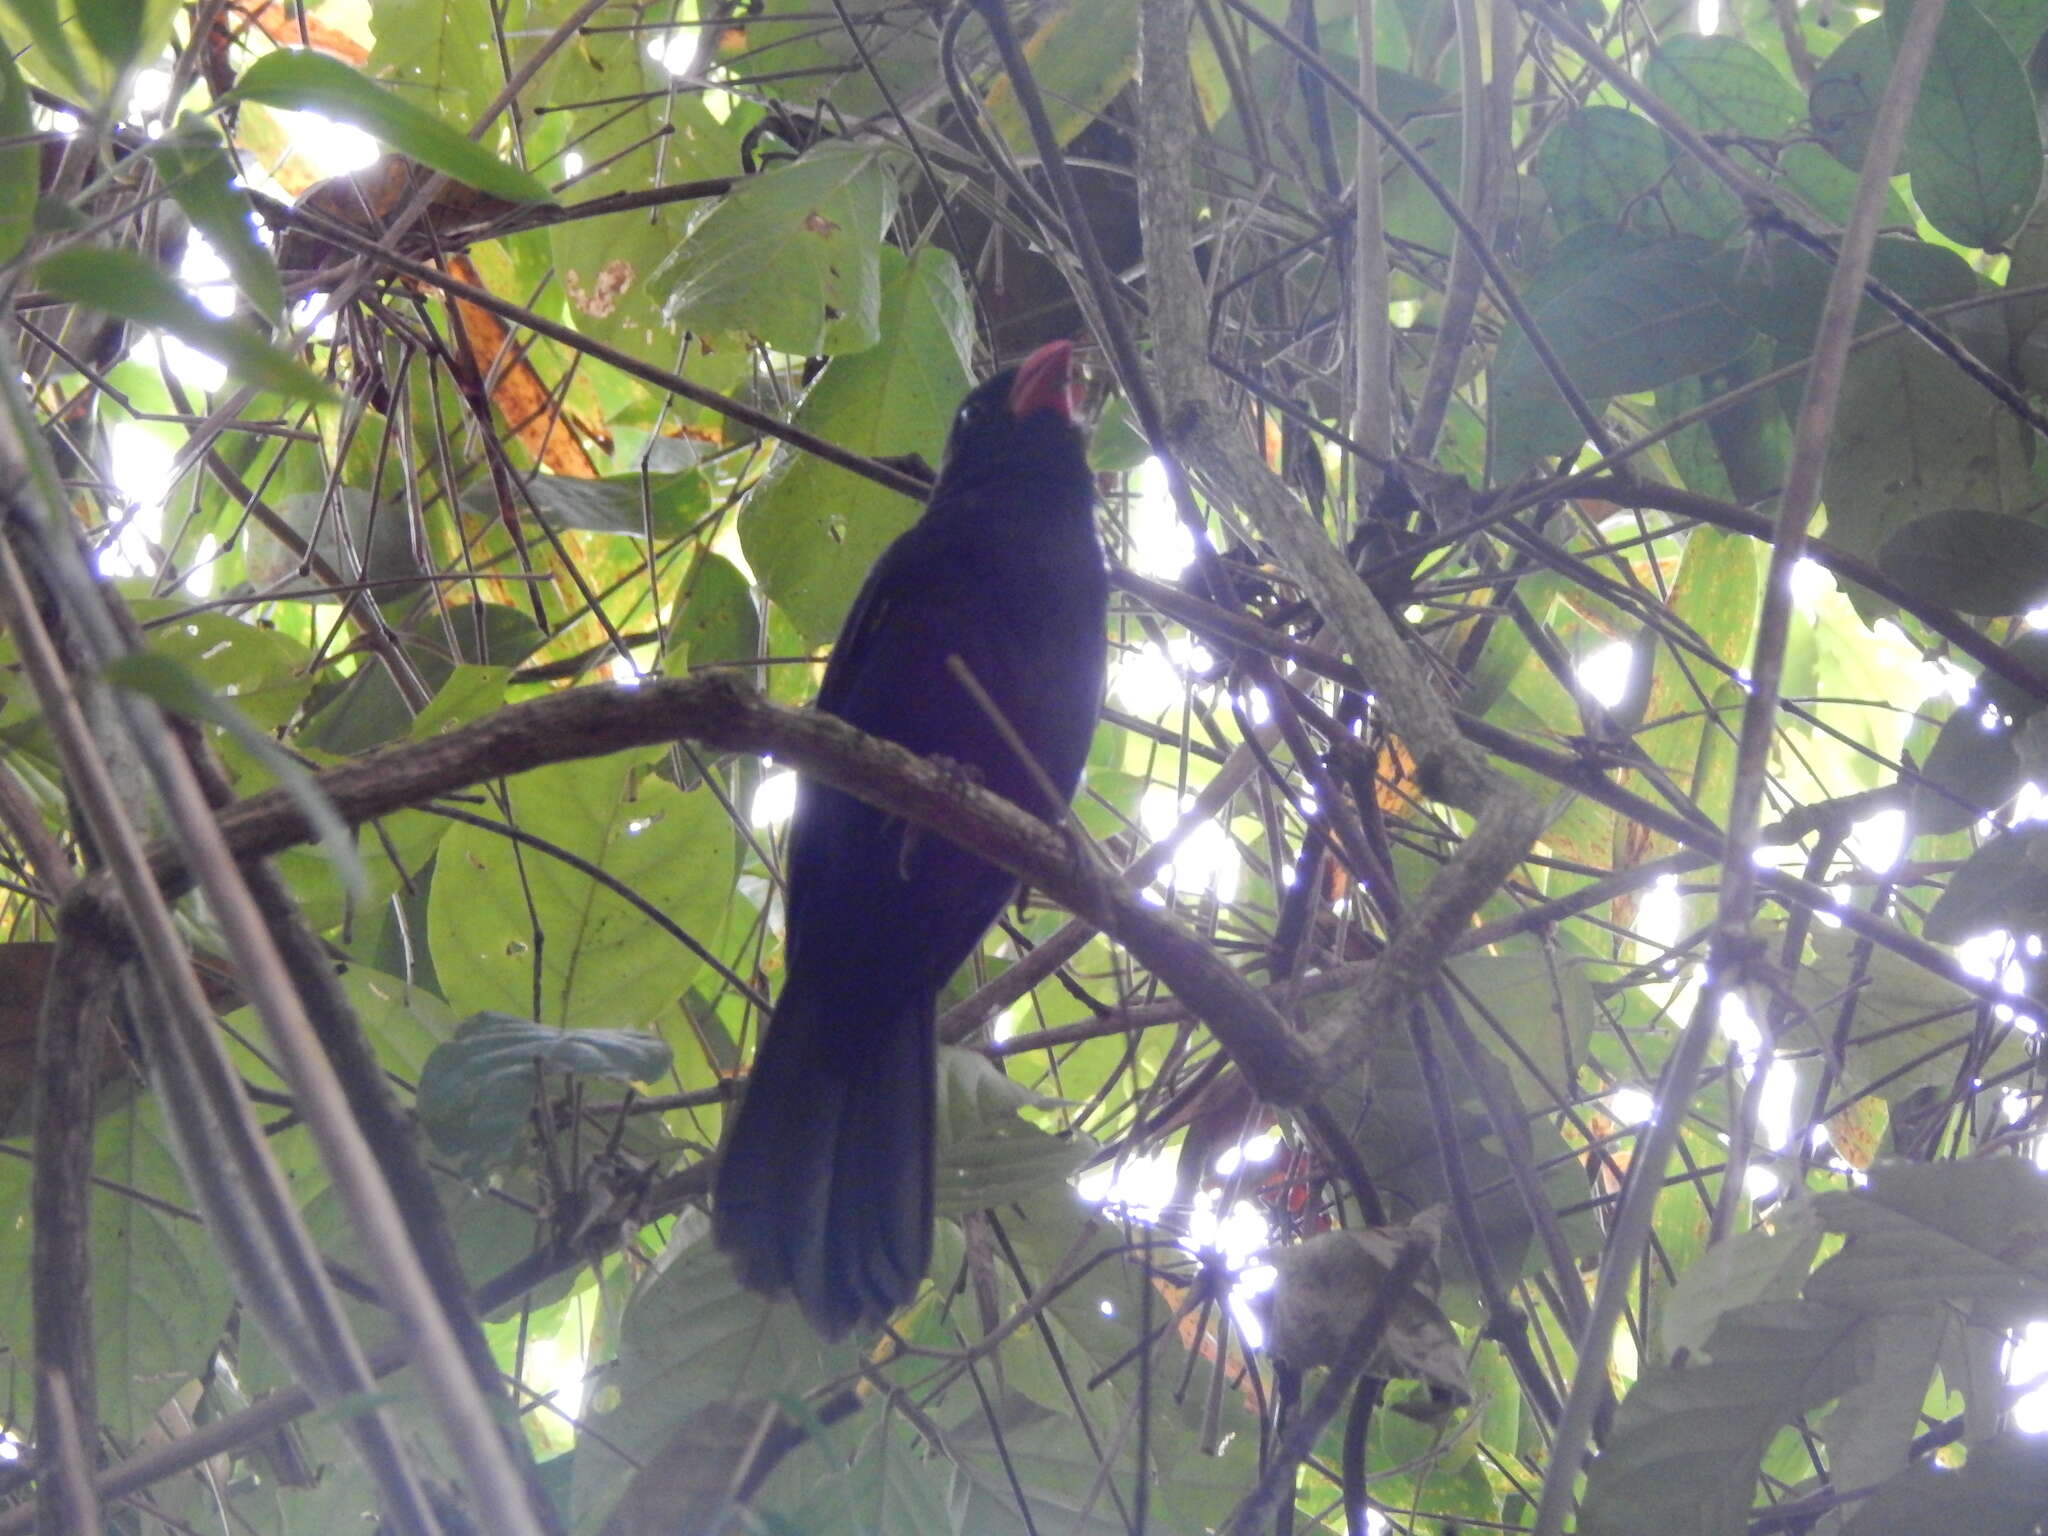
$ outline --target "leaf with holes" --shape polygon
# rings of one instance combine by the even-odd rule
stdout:
[[[957,270],[946,253],[928,248],[912,259],[886,247],[879,260],[884,279],[879,308],[890,345],[831,360],[795,413],[795,424],[858,452],[895,454],[917,452],[933,463],[940,457],[950,413],[968,386],[969,311]],[[742,547],[764,593],[789,615],[815,644],[831,639],[867,572],[886,545],[916,519],[918,506],[899,494],[792,449],[785,449],[747,498],[738,521]]]
[[[817,145],[794,163],[776,166],[735,187],[707,213],[653,278],[670,324],[701,333],[750,335],[771,347],[799,356],[855,353],[874,346],[880,334],[882,238],[893,219],[896,194],[893,151],[834,139]]]

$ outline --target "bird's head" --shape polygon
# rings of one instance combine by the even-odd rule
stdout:
[[[1061,339],[1039,347],[1020,364],[983,381],[965,397],[952,422],[940,478],[942,487],[965,486],[993,477],[1039,476],[1083,480],[1088,476],[1084,437],[1074,418],[1077,390],[1072,368],[1073,345]]]

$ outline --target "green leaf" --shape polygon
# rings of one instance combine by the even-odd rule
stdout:
[[[664,640],[663,667],[669,674],[724,663],[755,660],[761,653],[762,624],[756,600],[745,578],[727,559],[702,550],[682,590]]]
[[[1118,393],[1105,404],[1089,444],[1089,466],[1099,473],[1122,473],[1135,470],[1151,456],[1151,449],[1134,418],[1127,400]]]
[[[740,1287],[730,1261],[713,1247],[706,1219],[693,1212],[678,1219],[666,1250],[626,1306],[618,1336],[618,1356],[584,1413],[587,1429],[578,1442],[571,1513],[573,1530],[593,1531],[637,1468],[664,1454],[686,1427],[695,1432],[705,1410],[731,1401],[738,1383],[748,1399],[803,1392],[858,1363],[855,1344],[822,1345],[793,1304],[773,1302]]]
[[[1783,413],[1768,394],[1753,394],[1737,402],[1720,406],[1704,422],[1697,422],[1669,440],[1673,462],[1689,489],[1746,504],[1766,499],[1781,485],[1790,436]],[[1770,368],[1769,349],[1757,346],[1726,367],[1659,388],[1657,399],[1658,411],[1667,420],[1710,401],[1715,401],[1763,375]]]
[[[168,1398],[206,1369],[235,1302],[208,1229],[188,1215],[192,1202],[155,1099],[139,1095],[103,1116],[93,1130],[93,1176],[89,1233],[93,1269],[92,1334],[98,1357],[100,1413],[109,1432],[125,1438],[145,1435]],[[32,1370],[33,1335],[29,1270],[32,1166],[24,1157],[0,1156],[0,1216],[12,1238],[0,1248],[0,1341],[20,1371]]]
[[[1859,172],[1879,104],[1890,78],[1893,56],[1892,38],[1882,18],[1869,21],[1852,31],[1816,71],[1809,95],[1809,121],[1822,146],[1850,169]]]
[[[1975,1032],[1975,1002],[1969,993],[1945,976],[1881,948],[1866,945],[1845,930],[1816,926],[1808,940],[1813,958],[1793,977],[1792,994],[1808,1012],[1786,1031],[1787,1048],[1828,1055],[1838,1061],[1837,1093],[1853,1097],[1869,1089],[1896,1103],[1924,1084],[1950,1084]],[[1837,1047],[1834,1027],[1844,1004],[1853,1004],[1853,1034]],[[2002,1068],[2004,1051],[1977,1065],[1988,1077]]]
[[[236,172],[214,127],[205,119],[189,112],[180,118],[175,128],[151,145],[146,153],[158,162],[166,187],[226,264],[239,287],[263,318],[278,326],[284,321],[284,295],[275,262],[256,236],[251,204],[232,184]]]
[[[535,1103],[540,1074],[549,1073],[628,1084],[652,1082],[666,1075],[672,1062],[668,1045],[657,1035],[611,1030],[562,1030],[503,1013],[478,1013],[464,1020],[453,1037],[430,1054],[418,1080],[416,1107],[423,1128],[438,1148],[456,1160],[464,1175],[473,1178],[514,1160]]]
[[[1885,1163],[1875,1166],[1864,1190],[1823,1192],[1815,1197],[1815,1211],[1828,1229],[1848,1240],[1809,1280],[1805,1293],[1814,1300],[1860,1312],[1879,1312],[1930,1305],[1967,1304],[1982,1323],[2000,1319],[1999,1326],[2048,1315],[2048,1178],[2028,1163],[2005,1158],[1927,1164]]]
[[[1915,337],[1900,334],[1872,344],[1850,356],[1833,435],[1829,442],[1823,483],[1830,539],[1855,553],[1874,554],[1891,532],[1932,507],[1975,507],[2017,512],[2033,500],[2026,466],[2030,450],[2025,430],[2000,405],[1964,383],[1952,365]]]
[[[458,824],[441,844],[429,906],[429,936],[442,991],[459,1012],[496,1011],[568,1027],[635,1027],[655,1019],[686,990],[702,961],[634,905],[549,852],[518,845],[487,828]],[[635,766],[646,754],[627,754],[536,769],[507,784],[515,826],[596,866],[631,890],[708,950],[718,939],[733,887],[733,830],[724,810],[708,788],[686,793]]]
[[[1131,79],[1135,71],[1137,51],[1137,0],[1073,0],[1038,26],[1023,47],[1058,142],[1064,146],[1086,127]],[[1015,153],[1030,160],[1037,152],[1008,74],[999,78],[987,98],[986,109],[995,130]]]
[[[308,50],[281,50],[264,55],[242,74],[231,96],[276,107],[312,111],[361,128],[388,147],[477,190],[517,203],[544,203],[552,200],[548,189],[527,171],[510,165],[427,112],[378,85],[339,60]]]
[[[1799,97],[1790,80],[1764,56],[1739,39],[1724,33],[1708,36],[1689,34],[1674,37],[1661,45],[1644,70],[1643,83],[1689,125],[1707,134],[1774,141],[1790,136],[1800,115]]]
[[[22,143],[0,151],[0,265],[12,260],[26,245],[34,231],[34,216],[38,193],[40,156],[38,144]],[[0,46],[0,138],[20,138],[35,132],[28,90],[9,49]]]
[[[482,115],[504,82],[490,8],[442,0],[372,0],[370,20],[375,39],[366,68],[381,81],[387,81],[404,101],[423,105],[444,121],[469,122]]]
[[[1915,834],[1944,834],[1964,829],[2005,803],[2018,791],[2025,777],[2012,730],[2002,719],[1994,725],[1986,724],[1982,701],[1974,700],[1956,707],[1942,726],[1919,772],[1920,780],[1911,791],[1910,824]]]
[[[2039,1436],[2008,1433],[1990,1441],[1969,1444],[1965,1462],[1959,1470],[1926,1458],[1887,1480],[1857,1508],[1842,1529],[1843,1536],[1921,1536],[1934,1531],[1967,1531],[1972,1536],[2028,1536],[2039,1527],[2040,1511],[2048,1505],[2048,1443]]]
[[[2047,706],[2031,692],[2016,687],[1995,674],[1986,671],[1978,677],[1977,688],[1982,700],[2016,722],[2022,722]],[[2004,648],[2008,654],[2029,670],[2048,675],[2048,630],[2029,629],[2010,641]]]
[[[565,144],[573,144],[587,167],[564,196],[581,200],[671,183],[731,175],[739,167],[738,143],[749,121],[741,113],[724,122],[713,116],[700,93],[673,92],[668,71],[647,55],[648,33],[634,29],[582,31],[561,50],[551,77],[550,98],[567,103],[602,103],[551,111],[549,122],[561,121]],[[563,221],[550,227],[546,238],[574,324],[590,337],[650,356],[668,332],[662,317],[661,288],[650,279],[680,245],[703,202],[679,202],[657,208]],[[552,174],[560,161],[541,163]],[[693,358],[693,377],[703,361]]]
[[[1745,263],[1734,284],[1745,316],[1763,332],[1789,345],[1806,348],[1813,343],[1834,265],[1788,242],[1774,245],[1767,260]],[[1907,302],[1924,310],[1977,296],[1985,285],[1955,250],[1916,238],[1888,236],[1878,239],[1872,251],[1871,274]],[[1868,296],[1860,302],[1855,324],[1857,335],[1893,322],[1893,315]]]
[[[1721,1318],[1703,1352],[1678,1369],[1660,1363],[1646,1367],[1622,1402],[1604,1446],[1589,1472],[1576,1527],[1579,1536],[1717,1536],[1744,1528],[1765,1450],[1775,1432],[1802,1412],[1836,1397],[1863,1375],[1858,1318],[1851,1312],[1803,1301],[1760,1303],[1735,1309]]]
[[[1755,540],[1714,528],[1698,528],[1688,535],[1670,598],[1671,611],[1711,653],[1732,668],[1745,663],[1761,586]],[[1700,798],[1701,808],[1710,818],[1725,813],[1725,805],[1709,804],[1697,775],[1705,741],[1728,730],[1728,724],[1704,717],[1701,699],[1711,699],[1726,675],[1689,650],[1673,645],[1657,646],[1644,720],[1636,735],[1649,755],[1685,793]]]
[[[913,1451],[893,1424],[883,1423],[870,1434],[851,1467],[818,1481],[790,1517],[790,1528],[810,1536],[869,1536],[886,1531],[891,1536],[955,1536],[958,1529],[948,1508],[952,1471],[945,1459]]]
[[[1818,1223],[1801,1207],[1794,1206],[1772,1227],[1757,1226],[1735,1233],[1706,1251],[1680,1276],[1659,1313],[1659,1345],[1668,1356],[1683,1348],[1690,1354],[1704,1350],[1721,1319],[1734,1310],[1757,1303],[1793,1301],[1799,1294],[1823,1236]]]
[[[1987,249],[2000,248],[2020,229],[2039,196],[2043,170],[2042,142],[2033,97],[2020,61],[1983,15],[1965,0],[1954,0],[1945,10],[1907,134],[1905,160],[1916,202],[1935,229],[1964,244]],[[1895,3],[1886,22],[1907,8]]]
[[[971,382],[965,361],[970,313],[952,260],[929,247],[911,260],[886,247],[880,262],[886,278],[879,308],[886,345],[831,361],[812,386],[795,415],[796,425],[861,453],[915,453],[937,463],[952,410]],[[917,517],[918,507],[897,493],[793,450],[783,450],[740,510],[741,546],[762,590],[817,644],[832,637],[873,561]]]
[[[1532,167],[1546,190],[1561,228],[1567,230],[1589,223],[1619,224],[1668,172],[1672,161],[1665,136],[1650,120],[1620,108],[1594,105],[1569,114],[1544,140]]]
[[[710,499],[708,483],[699,471],[643,475],[631,473],[591,478],[542,473],[531,476],[524,486],[536,510],[556,528],[643,537],[651,530],[655,540],[679,538],[708,510]],[[498,514],[497,494],[487,482],[480,482],[462,495],[464,509],[484,517]],[[514,505],[524,505],[515,492]]]
[[[146,8],[141,0],[101,0],[97,3],[79,6],[75,13],[103,61],[118,72],[135,63],[144,43]]]
[[[895,207],[894,151],[834,138],[813,147],[794,163],[776,166],[739,185],[701,219],[654,277],[669,322],[698,333],[745,333],[794,356],[855,352],[873,346],[879,335],[879,253]]]
[[[1879,548],[1877,558],[1884,572],[1916,595],[1974,616],[2003,616],[2025,613],[2048,597],[2048,527],[2006,514],[1964,508],[1929,513],[1894,530]]]
[[[1587,1059],[1586,1046],[1599,1015],[1584,969],[1553,949],[1535,953],[1460,956],[1444,963],[1451,981],[1487,1014],[1489,1028],[1497,1028],[1514,1044],[1505,1067],[1525,1103],[1550,1103],[1570,1091]]]
[[[1533,317],[1571,380],[1595,408],[1610,396],[1643,390],[1729,362],[1747,348],[1753,335],[1706,264],[1711,249],[1696,239],[1677,237],[1622,251],[1580,269],[1563,287],[1533,309]],[[1488,391],[1496,438],[1493,448],[1494,479],[1502,484],[1523,472],[1536,457],[1570,452],[1585,436],[1524,335],[1510,331],[1494,362]]]
[[[980,1053],[944,1047],[940,1054],[937,1117],[935,1212],[942,1217],[1002,1206],[1061,1186],[1093,1154],[1094,1142],[1084,1137],[1056,1138],[1018,1117],[1017,1110],[1028,1107],[1046,1108],[1049,1103],[1009,1080]]]
[[[266,732],[274,732],[291,720],[310,689],[311,651],[305,644],[277,630],[254,623],[244,623],[221,612],[194,610],[188,602],[175,599],[131,597],[131,608],[148,633],[150,650],[180,661],[216,696],[233,699],[234,708]]]
[[[2048,833],[2032,828],[2003,833],[1982,845],[1952,876],[1926,917],[1923,930],[1927,938],[1952,945],[1989,930],[2038,931],[2048,916]]]
[[[423,616],[416,632],[398,634],[407,662],[427,687],[439,691],[462,664],[509,669],[522,661],[545,640],[528,611],[500,604],[464,604],[449,605],[444,632],[440,613]],[[416,716],[382,664],[362,666],[336,689],[326,690],[312,702],[313,716],[297,738],[302,747],[339,754],[355,753],[409,734]]]
[[[34,46],[26,55],[39,78],[47,83],[67,85],[87,99],[96,95],[94,75],[101,73],[97,68],[89,70],[72,47],[72,34],[66,30],[68,21],[76,19],[69,6],[61,16],[58,0],[4,0],[5,7],[18,20]],[[11,55],[16,51],[10,47],[2,50]]]
[[[36,269],[36,284],[56,295],[118,317],[167,332],[221,361],[230,371],[246,381],[292,399],[321,401],[332,397],[328,386],[301,364],[272,348],[249,326],[212,315],[159,267],[133,251],[75,246],[40,263]]]
[[[172,712],[218,726],[273,773],[306,818],[334,868],[353,895],[360,899],[368,889],[354,834],[305,768],[240,710],[207,688],[180,660],[160,652],[139,651],[116,658],[105,668],[105,677],[111,684],[142,694]]]
[[[1859,177],[1814,142],[1799,142],[1780,151],[1771,181],[1788,187],[1824,217],[1846,225],[1858,191]],[[1895,185],[1887,183],[1880,220],[1882,227],[1896,228],[1913,224],[1913,215]]]

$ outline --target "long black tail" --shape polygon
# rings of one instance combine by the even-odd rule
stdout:
[[[744,1284],[769,1293],[793,1292],[818,1332],[835,1340],[854,1326],[877,1327],[913,1297],[930,1263],[935,1082],[934,998],[919,996],[886,1018],[853,1018],[792,978],[777,1005],[715,1178],[714,1239],[733,1257]]]

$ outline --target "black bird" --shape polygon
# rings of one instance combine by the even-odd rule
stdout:
[[[914,1296],[930,1261],[933,1188],[936,996],[1017,889],[1009,873],[832,788],[802,782],[787,845],[785,980],[716,1176],[713,1232],[752,1289],[794,1293],[813,1326],[827,1338],[878,1325]],[[1062,817],[1086,759],[1105,679],[1107,575],[1093,520],[1094,488],[1073,414],[1072,345],[1057,340],[972,390],[958,410],[924,516],[884,552],[864,583],[836,641],[817,704],[867,732],[956,763],[985,786],[1052,823]],[[948,664],[957,656],[1037,763],[1029,767]]]

